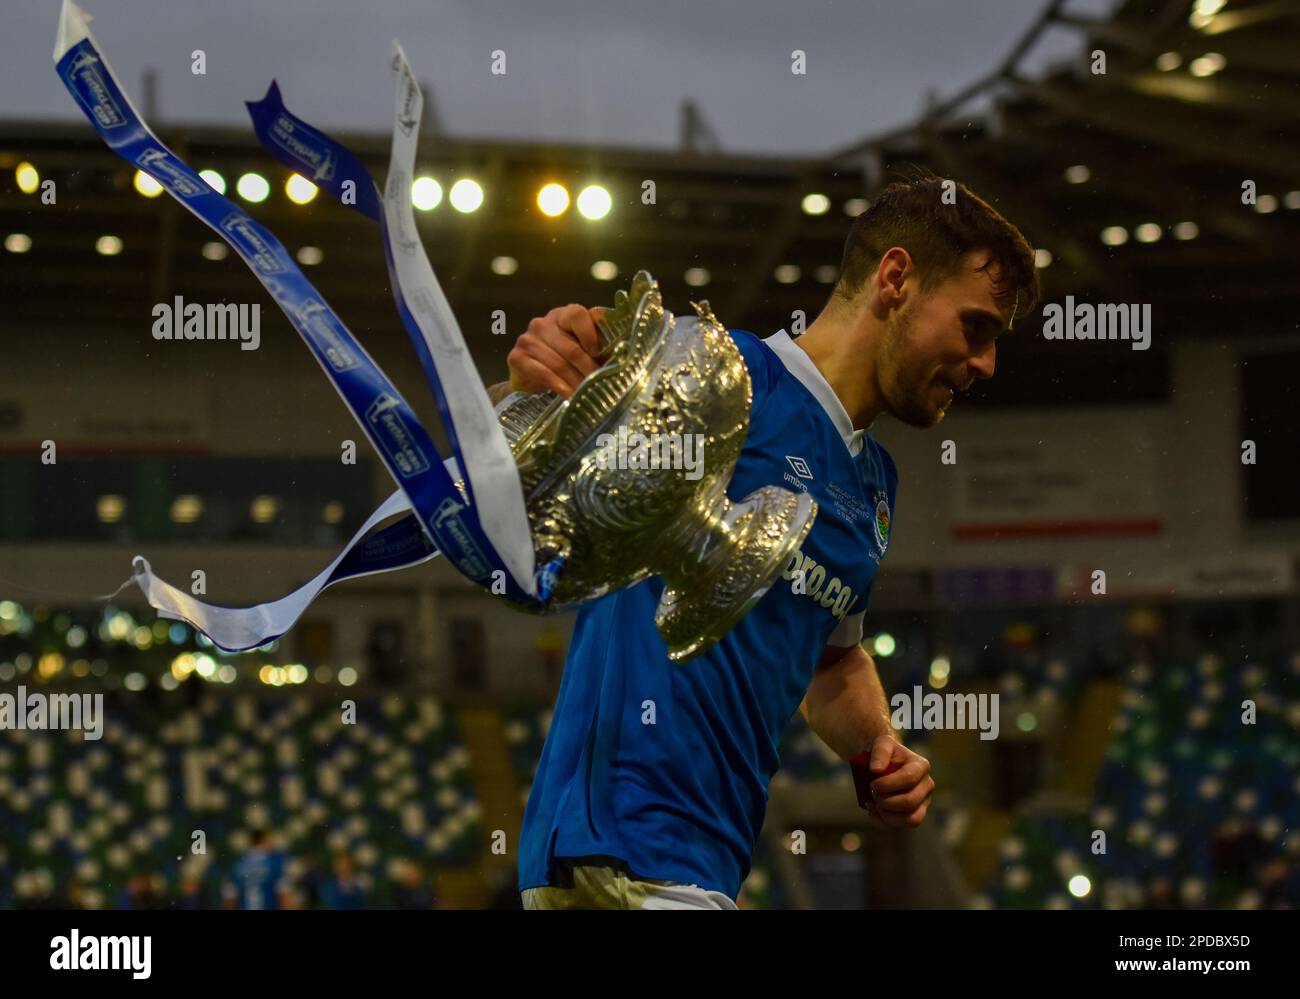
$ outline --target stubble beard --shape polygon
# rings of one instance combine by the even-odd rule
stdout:
[[[906,367],[907,346],[915,326],[914,307],[908,306],[892,320],[886,332],[882,354],[881,392],[889,412],[903,423],[923,429],[932,428],[941,422],[946,414],[947,402],[936,410],[931,397],[934,391],[934,382],[918,369]]]

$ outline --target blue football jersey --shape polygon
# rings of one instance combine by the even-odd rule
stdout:
[[[281,853],[267,850],[250,849],[237,860],[231,873],[231,885],[236,901],[236,908],[246,910],[279,909],[279,888],[284,876],[285,858]]]
[[[889,546],[897,482],[896,467],[887,452],[864,431],[853,429],[849,416],[810,358],[784,331],[764,341],[745,331],[730,331],[748,367],[754,393],[748,435],[727,492],[734,502],[765,484],[809,492],[819,507],[811,532],[771,588],[721,641],[689,662],[671,663],[653,620],[664,584],[657,576],[581,607],[522,827],[519,889],[555,883],[557,858],[614,858],[636,876],[696,885],[737,897],[766,811],[768,782],[779,767],[778,744],[786,725],[797,711],[826,645],[857,645],[877,565]]]

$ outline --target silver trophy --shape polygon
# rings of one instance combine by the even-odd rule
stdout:
[[[678,319],[663,308],[658,285],[642,270],[598,324],[605,363],[583,381],[568,401],[551,392],[510,397],[498,415],[519,469],[538,565],[562,556],[564,563],[546,610],[563,609],[658,574],[666,582],[655,620],[672,661],[683,661],[711,647],[763,596],[810,530],[818,505],[808,494],[766,485],[734,503],[725,494],[748,430],[752,388],[741,353],[705,302],[692,304],[697,316]],[[620,461],[617,441],[653,442],[660,467]],[[689,441],[698,443],[695,469],[661,459]]]

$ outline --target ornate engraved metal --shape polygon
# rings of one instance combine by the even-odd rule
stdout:
[[[817,511],[811,496],[768,485],[733,503],[725,493],[747,434],[752,392],[748,371],[736,345],[705,302],[692,304],[697,316],[678,319],[664,309],[657,283],[642,270],[598,324],[607,361],[583,381],[568,401],[551,392],[512,397],[498,415],[520,471],[538,565],[561,555],[565,560],[547,610],[562,609],[658,574],[666,584],[654,618],[672,661],[683,661],[714,645],[761,598],[808,533]],[[611,461],[611,444],[623,434],[623,440],[702,441],[702,470],[683,467],[619,467],[633,462]]]

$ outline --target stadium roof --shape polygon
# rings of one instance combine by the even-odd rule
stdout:
[[[1191,3],[1133,0],[1104,20],[1081,19],[1053,1],[999,67],[906,127],[859,140],[815,158],[791,159],[548,144],[469,141],[429,134],[421,144],[422,168],[443,184],[471,175],[486,191],[482,209],[461,215],[444,202],[419,218],[427,250],[470,341],[477,344],[499,308],[518,331],[531,316],[568,300],[602,305],[641,267],[659,277],[671,308],[706,297],[724,323],[766,334],[788,325],[801,308],[810,322],[828,295],[850,216],[886,182],[917,167],[962,180],[1005,213],[1044,254],[1045,296],[1153,304],[1157,346],[1132,358],[1129,373],[1105,372],[1113,396],[1159,397],[1165,388],[1162,351],[1176,337],[1294,331],[1300,314],[1300,283],[1292,250],[1300,236],[1300,2],[1232,3],[1216,13],[1197,15]],[[179,295],[199,301],[260,294],[238,258],[205,259],[212,234],[168,197],[146,199],[132,190],[132,171],[103,146],[88,125],[0,124],[0,235],[28,234],[28,252],[3,254],[0,282],[10,324],[46,327],[143,323],[151,304]],[[249,209],[291,248],[318,247],[323,259],[306,272],[354,329],[366,335],[399,335],[376,229],[359,215],[322,199],[298,206],[283,195],[284,171],[271,161],[248,131],[163,125],[160,136],[197,168],[216,168],[229,182],[249,170],[271,179],[271,197]],[[1095,381],[1106,361],[1090,357],[1065,376],[1047,344],[1030,335],[1015,345],[1027,377],[1050,371],[1049,386],[990,389],[990,401],[1058,400],[1062,384]],[[544,217],[535,194],[546,181],[563,182],[572,194],[591,181],[610,189],[614,208],[603,220]],[[1081,57],[1034,80],[1020,74],[1019,61],[1044,31],[1064,26],[1081,34]],[[57,207],[17,190],[13,170],[23,160],[58,182]],[[387,135],[340,135],[382,180],[387,157]],[[96,254],[96,239],[111,232],[123,241],[118,256]],[[600,259],[618,266],[615,280],[597,280],[590,268]],[[826,195],[825,214],[808,214],[805,195]],[[513,274],[494,273],[493,261],[504,256],[518,262]],[[498,337],[484,350],[497,365],[507,349]],[[1241,203],[1246,179],[1257,185],[1256,205]],[[1105,73],[1091,72],[1093,50],[1105,52]],[[655,204],[643,204],[644,182],[655,182]],[[1034,333],[1035,316],[1016,327]]]

